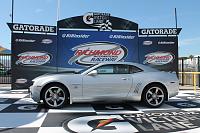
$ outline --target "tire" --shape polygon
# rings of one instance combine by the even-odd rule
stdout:
[[[161,106],[165,100],[166,96],[166,93],[164,88],[162,87],[164,86],[153,84],[151,85],[146,87],[142,95],[142,100],[146,106],[153,108],[156,108]]]
[[[65,87],[59,84],[55,84],[53,85],[49,85],[45,87],[43,92],[42,97],[44,103],[46,107],[54,109],[56,109],[64,107],[66,105],[67,105],[69,97]]]

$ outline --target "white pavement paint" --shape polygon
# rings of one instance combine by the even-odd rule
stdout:
[[[200,128],[194,128],[196,129],[191,129],[182,131],[172,132],[170,133],[200,133]]]
[[[80,106],[82,107],[75,105],[70,105],[67,107],[65,107],[61,109],[49,109],[48,113],[83,113],[96,112],[92,106],[90,105],[85,105],[85,107]]]
[[[191,111],[200,111],[200,108],[187,108],[185,109],[181,109],[181,110],[190,112]]]
[[[11,105],[12,104],[1,104],[0,107],[0,111],[1,111]]]
[[[169,99],[169,102],[180,101],[189,101],[187,100],[176,97],[173,97]]]
[[[143,113],[145,112],[139,111],[133,111],[123,110],[119,111],[121,110],[116,111],[118,110],[112,111],[108,111],[104,110],[106,111],[99,111],[95,112],[99,115],[106,114],[106,115],[111,114],[132,114]]]
[[[27,96],[29,94],[0,94],[0,98],[23,98]]]
[[[4,91],[0,90],[0,94],[3,94],[9,92],[11,91]]]
[[[36,102],[31,98],[23,98],[19,100],[12,104],[37,104],[37,102]]]
[[[29,127],[40,127],[42,124],[47,114],[48,113],[0,113],[0,128],[18,128],[22,127],[20,128]]]
[[[69,133],[71,132],[67,132],[63,127],[40,127],[38,133]],[[77,126],[77,128],[78,128],[78,127]]]
[[[186,97],[193,96],[195,95],[191,95],[186,93],[177,93],[179,94],[175,96],[178,97]]]
[[[152,108],[154,109],[146,107],[144,106],[136,105],[132,106],[136,108],[140,111],[150,111],[154,110],[152,111],[166,110],[176,110],[180,109],[166,104],[163,104],[161,107],[157,108]]]

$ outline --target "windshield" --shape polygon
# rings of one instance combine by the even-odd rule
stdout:
[[[80,74],[84,72],[85,71],[86,71],[96,65],[95,63],[94,65],[92,65],[81,70],[76,73],[79,74]]]

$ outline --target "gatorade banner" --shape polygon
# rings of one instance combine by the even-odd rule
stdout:
[[[21,82],[31,81],[34,78],[43,74],[56,71],[56,52],[57,52],[56,48],[57,40],[56,42],[56,37],[55,35],[35,34],[31,34],[13,33],[12,36],[12,82],[13,88],[19,88],[22,86],[19,86]]]
[[[149,66],[153,67],[162,71],[172,71],[177,72],[178,70],[178,37],[140,37],[139,40],[139,58],[141,64],[149,65]]]

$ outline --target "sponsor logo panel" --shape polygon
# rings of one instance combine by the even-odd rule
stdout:
[[[143,45],[152,45],[154,43],[151,41],[143,41]]]
[[[49,53],[43,52],[36,52],[30,51],[32,52],[28,52],[20,53],[18,56],[18,60],[16,61],[16,65],[29,66],[36,66],[45,64],[50,61],[51,57]]]
[[[100,30],[112,30],[112,24],[109,19],[110,17],[110,13],[101,13],[93,12],[89,12],[84,15],[83,16],[83,22],[86,24],[96,28]]]
[[[33,43],[37,40],[27,39],[15,39],[15,42],[20,42],[29,43]]]
[[[172,41],[158,41],[158,44],[161,45],[174,45],[176,43]]]
[[[160,45],[174,45],[176,43],[172,41],[158,41],[157,44]],[[152,45],[153,43],[153,41],[143,41],[143,45]]]
[[[110,35],[109,38],[114,39],[125,39],[130,40],[133,39],[131,40],[135,39],[135,36],[129,35],[124,35],[116,34],[112,34],[114,35]]]
[[[40,42],[44,44],[49,44],[53,43],[53,40],[51,39],[44,39]]]
[[[126,57],[128,51],[126,47],[118,44],[112,43],[99,42],[95,42],[93,43],[89,43],[77,46],[71,49],[75,52],[73,57],[67,62],[70,64],[75,63],[83,65],[89,65],[98,63],[103,62],[116,62],[120,61]]]
[[[88,38],[92,35],[86,34],[62,34],[62,38],[79,38],[77,39],[81,38],[80,39],[84,38]]]
[[[145,61],[142,63],[145,64],[160,65],[164,65],[169,63],[173,61],[174,59],[174,55],[172,53],[168,52],[152,52],[154,53],[150,53],[146,55],[145,56]]]

